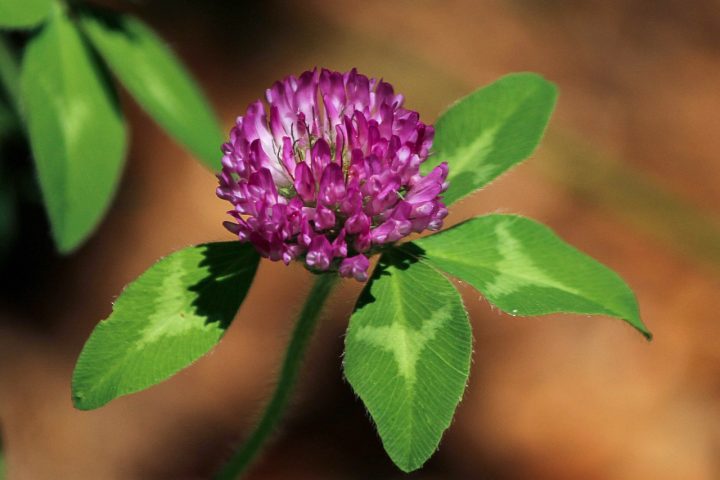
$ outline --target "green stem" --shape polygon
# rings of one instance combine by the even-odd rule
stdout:
[[[302,309],[287,349],[276,388],[258,424],[244,445],[235,452],[229,461],[215,478],[217,480],[234,480],[244,473],[260,452],[262,447],[279,422],[286,407],[299,371],[303,356],[316,325],[323,306],[328,297],[337,278],[337,274],[328,273],[318,275]]]

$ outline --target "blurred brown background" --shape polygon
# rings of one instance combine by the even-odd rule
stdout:
[[[558,84],[562,93],[548,136],[532,159],[454,209],[450,224],[487,211],[519,212],[547,223],[568,241],[620,272],[637,293],[644,319],[656,336],[651,344],[617,320],[571,316],[515,319],[495,311],[471,289],[464,290],[475,333],[475,353],[469,388],[439,451],[413,479],[463,479],[712,480],[720,478],[720,327],[716,314],[720,287],[720,4],[715,0],[611,0],[586,2],[542,0],[206,2],[156,0],[139,3],[113,3],[116,8],[133,11],[159,30],[195,73],[226,126],[277,78],[320,65],[343,71],[355,65],[366,74],[384,77],[406,95],[408,105],[430,122],[457,97],[510,71],[538,71]],[[68,385],[74,361],[93,325],[110,312],[111,302],[124,286],[160,256],[192,243],[229,238],[220,225],[226,206],[214,197],[215,178],[162,133],[125,95],[123,99],[132,127],[132,149],[119,197],[97,235],[74,256],[49,263],[32,282],[32,291],[0,308],[0,431],[10,479],[204,479],[246,435],[271,389],[293,319],[309,284],[304,269],[263,262],[256,282],[226,338],[211,354],[166,383],[89,413],[72,410]],[[334,298],[316,337],[287,422],[248,479],[403,479],[387,458],[363,408],[341,376],[342,337],[358,286],[349,281]]]

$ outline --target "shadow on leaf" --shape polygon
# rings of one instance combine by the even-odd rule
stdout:
[[[355,311],[359,310],[376,300],[372,293],[372,288],[375,281],[379,281],[381,277],[392,275],[392,269],[402,270],[406,270],[423,258],[425,253],[423,249],[413,243],[409,242],[397,247],[394,247],[383,253],[368,283],[362,292],[356,304]]]
[[[207,274],[196,283],[188,287],[188,290],[195,293],[196,297],[192,304],[195,314],[206,319],[205,324],[218,323],[222,329],[226,329],[233,320],[239,306],[244,300],[252,282],[259,263],[259,257],[251,246],[234,241],[230,242],[207,243],[201,246],[203,258],[198,264],[198,268],[207,269]]]

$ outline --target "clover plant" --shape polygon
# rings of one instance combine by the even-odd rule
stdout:
[[[83,410],[95,409],[120,396],[145,389],[172,376],[212,349],[230,326],[251,285],[260,260],[302,263],[315,279],[291,337],[275,391],[256,429],[216,477],[233,479],[246,470],[281,417],[324,302],[342,277],[365,284],[349,321],[342,364],[346,378],[369,412],[388,456],[405,473],[420,468],[436,450],[468,383],[473,341],[467,311],[453,281],[460,280],[474,287],[494,306],[509,315],[528,316],[561,312],[610,316],[624,320],[649,339],[651,334],[641,321],[633,292],[616,273],[562,241],[549,228],[520,215],[486,214],[443,229],[444,219],[457,201],[478,190],[532,154],[542,136],[555,105],[557,92],[555,85],[533,73],[511,74],[463,98],[442,114],[434,126],[422,122],[418,113],[405,107],[405,98],[387,82],[352,71],[344,73],[316,69],[276,82],[238,118],[221,150],[217,195],[229,203],[227,229],[233,240],[187,247],[160,260],[126,288],[114,304],[111,316],[97,325],[79,357],[72,383],[74,405]],[[90,19],[89,35],[104,37],[102,24]]]

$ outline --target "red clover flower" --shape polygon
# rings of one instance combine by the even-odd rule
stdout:
[[[243,242],[250,242],[263,257],[288,263],[296,258],[312,271],[337,271],[340,275],[363,281],[367,280],[370,255],[414,232],[440,229],[448,212],[440,196],[447,188],[448,167],[444,162],[424,176],[419,173],[420,164],[428,158],[435,129],[419,121],[419,113],[403,107],[403,96],[396,93],[389,83],[360,74],[354,69],[346,73],[315,69],[277,82],[266,91],[267,106],[260,99],[250,104],[244,116],[238,117],[227,142],[222,146],[223,155],[217,195],[234,206],[229,213],[235,220],[224,225]]]

